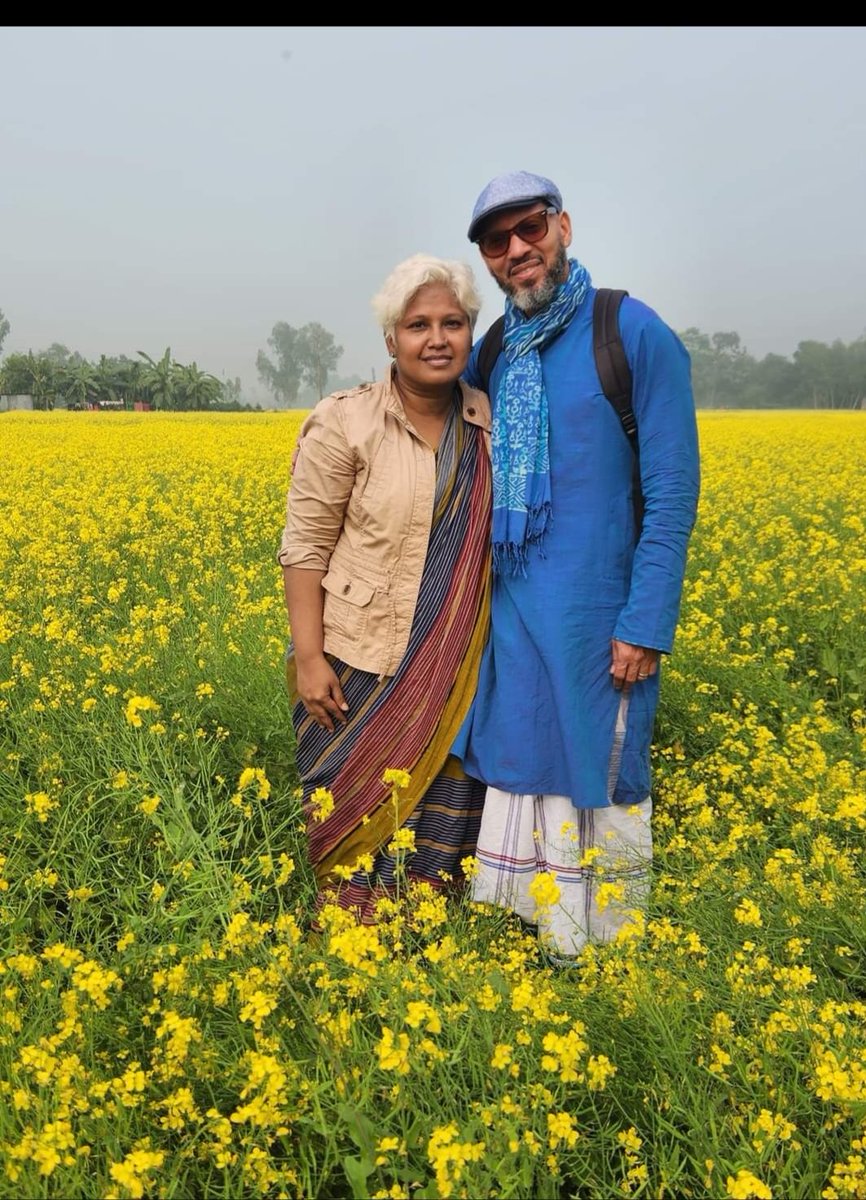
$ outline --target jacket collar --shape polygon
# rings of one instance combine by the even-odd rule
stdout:
[[[466,422],[480,427],[486,432],[491,432],[491,419],[489,402],[485,394],[471,388],[461,379],[458,383],[462,399],[462,415]],[[391,413],[403,424],[407,425],[407,419],[395,380],[396,368],[392,362],[383,379],[383,393],[386,410]]]

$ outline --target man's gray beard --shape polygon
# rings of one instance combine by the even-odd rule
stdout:
[[[531,316],[547,307],[553,299],[558,288],[568,274],[568,263],[565,246],[560,244],[556,257],[542,280],[532,289],[520,289],[506,282],[500,282],[500,287],[512,300],[515,306],[526,316]]]

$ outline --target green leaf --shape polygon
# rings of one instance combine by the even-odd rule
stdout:
[[[374,1170],[373,1162],[367,1158],[362,1159],[346,1156],[343,1160],[343,1168],[352,1191],[353,1200],[369,1200],[369,1191],[366,1185],[367,1178]]]
[[[839,678],[840,668],[840,664],[838,655],[831,647],[822,647],[821,652],[821,666],[828,674],[835,678]]]
[[[338,1107],[338,1113],[346,1125],[349,1133],[354,1143],[365,1156],[373,1158],[375,1154],[375,1128],[368,1118],[358,1109],[347,1103],[341,1103]]]

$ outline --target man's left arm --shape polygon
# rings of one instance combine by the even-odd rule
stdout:
[[[676,334],[652,311],[640,306],[645,315],[634,335],[635,354],[629,354],[633,378],[633,404],[637,422],[644,510],[643,523],[634,556],[629,596],[615,626],[611,673],[637,677],[654,672],[659,653],[671,652],[679,614],[689,541],[696,518],[700,487],[699,447],[689,354]],[[630,342],[624,329],[627,350]]]

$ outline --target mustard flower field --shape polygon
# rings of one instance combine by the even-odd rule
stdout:
[[[323,934],[306,934],[314,881],[305,860],[282,658],[288,636],[276,556],[299,414],[5,413],[0,422],[0,1195],[11,1197],[151,1198],[654,1198],[828,1200],[866,1196],[866,412],[701,412],[703,486],[676,646],[665,664],[654,754],[654,873],[650,908],[615,944],[585,950],[581,970],[554,971],[507,914],[415,890],[384,906],[379,927],[358,929],[340,909],[326,909]],[[557,902],[553,886],[538,888],[539,905]]]

